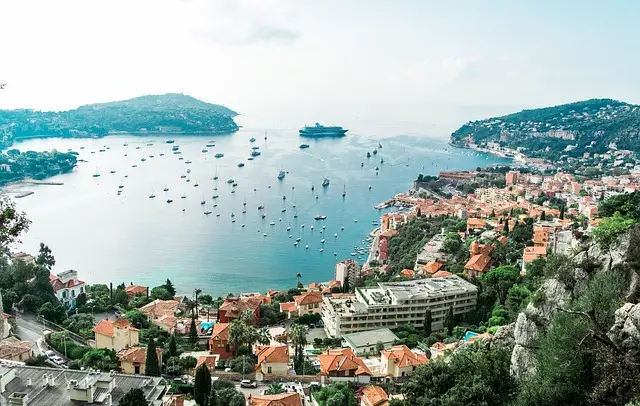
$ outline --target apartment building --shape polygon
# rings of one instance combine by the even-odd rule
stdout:
[[[324,297],[322,317],[328,336],[336,338],[346,334],[383,328],[393,329],[405,324],[411,324],[418,328],[422,328],[425,310],[430,309],[432,313],[432,327],[434,331],[442,329],[446,312],[452,306],[456,315],[467,313],[475,308],[477,297],[477,287],[454,274],[440,278],[421,279],[408,281],[379,283],[377,287],[356,289],[356,296],[344,298]]]

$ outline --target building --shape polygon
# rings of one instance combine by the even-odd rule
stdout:
[[[203,355],[199,356],[196,365],[195,369],[197,370],[199,366],[203,365],[203,364],[207,366],[207,367],[212,373],[214,372],[219,359],[218,355],[214,354],[209,354],[211,355]]]
[[[27,341],[21,341],[13,337],[0,341],[0,359],[3,360],[16,361],[23,362],[33,357],[33,353],[32,348],[34,343]]]
[[[329,376],[332,381],[351,380],[361,383],[369,383],[372,373],[362,359],[356,356],[350,348],[344,348],[340,349],[330,349],[317,356],[320,363],[320,375]]]
[[[230,323],[216,323],[213,328],[211,337],[209,341],[209,352],[212,354],[217,354],[220,359],[225,359],[229,358],[233,356],[234,350],[233,346],[229,342],[229,331]]]
[[[282,394],[270,395],[250,395],[247,399],[247,406],[301,406],[303,405],[301,397],[298,393],[280,393]]]
[[[422,328],[425,310],[430,309],[432,313],[432,331],[443,329],[445,313],[452,306],[455,314],[463,314],[475,309],[477,294],[476,286],[455,275],[445,277],[422,279],[407,281],[378,283],[378,287],[364,288],[356,288],[356,297],[324,297],[322,317],[328,336],[336,338],[346,334],[383,328],[396,328],[405,324],[411,324],[417,328]]]
[[[105,348],[117,351],[130,347],[136,347],[139,343],[139,334],[140,330],[134,327],[130,321],[124,318],[120,318],[114,321],[111,321],[104,319],[99,322],[94,328],[96,348]]]
[[[57,275],[50,274],[50,281],[56,296],[63,304],[72,308],[75,308],[76,304],[76,300],[79,295],[85,293],[85,282],[78,279],[78,273],[74,270],[69,270],[57,274]]]
[[[293,297],[296,304],[297,312],[298,316],[302,316],[306,314],[321,313],[322,309],[323,296],[321,292],[306,292],[304,293]]]
[[[180,302],[176,300],[163,300],[157,299],[140,308],[139,310],[146,314],[151,322],[169,333],[174,333],[177,322],[177,318],[175,315],[179,308]]]
[[[336,263],[335,268],[335,275],[334,279],[340,282],[341,286],[345,286],[347,279],[350,286],[354,286],[357,278],[361,275],[360,274],[361,267],[355,260],[349,259]]]
[[[409,376],[418,366],[426,364],[429,362],[428,358],[424,355],[412,351],[405,345],[397,345],[381,352],[381,372],[383,375],[395,378]]]
[[[362,395],[360,399],[360,406],[388,406],[390,402],[387,394],[380,386],[371,385],[365,386],[362,390]]]
[[[147,351],[146,348],[140,347],[134,347],[121,350],[117,353],[117,355],[121,371],[128,374],[144,375],[145,373]],[[156,348],[158,360],[158,365],[162,368],[162,360],[163,348]]]
[[[132,285],[126,286],[125,290],[128,296],[129,300],[130,300],[137,294],[141,294],[147,296],[148,296],[149,288],[145,286],[136,285],[130,284]]]
[[[218,310],[218,321],[224,323],[229,323],[233,320],[237,319],[246,311],[253,313],[255,322],[259,321],[261,300],[256,298],[247,297],[245,298],[227,298]]]
[[[371,354],[376,354],[378,343],[381,343],[384,349],[392,348],[393,344],[398,338],[389,328],[382,328],[380,329],[372,330],[348,334],[343,335],[342,338],[346,343],[347,346],[353,350],[356,355],[361,356],[366,353]]]
[[[521,270],[522,274],[526,274],[526,265],[532,262],[536,259],[541,258],[547,258],[547,247],[538,247],[534,246],[532,247],[525,247],[523,254],[522,263],[522,268]]]
[[[470,251],[470,258],[465,265],[464,269],[464,273],[467,278],[473,279],[481,276],[490,269],[491,263],[491,254],[494,248],[494,246],[490,244],[481,244],[475,239],[471,244],[469,249]]]
[[[294,302],[287,302],[281,303],[279,304],[280,310],[280,312],[284,313],[287,315],[287,319],[291,319],[291,317],[295,317],[297,314],[297,308],[295,300]]]
[[[31,255],[21,251],[22,252],[12,253],[11,257],[13,261],[20,261],[24,262],[28,264],[35,264],[36,260],[36,258],[35,257]]]
[[[506,173],[506,184],[507,186],[516,184],[519,180],[519,177],[520,173],[516,171],[510,171]]]
[[[162,382],[163,378],[77,370],[49,368],[7,364],[0,366],[0,385],[1,403],[19,406],[43,405],[60,406],[76,406],[80,404],[87,404],[107,406],[119,404],[121,398],[130,390],[136,388],[141,389],[150,406],[162,406],[162,398],[167,388]]]
[[[289,349],[287,345],[271,345],[267,346],[260,346],[255,354],[258,359],[256,366],[256,379],[261,381],[265,374],[281,375],[286,376],[289,370]],[[259,379],[258,375],[262,375]]]
[[[423,247],[423,248],[419,254],[417,254],[416,261],[414,268],[416,270],[420,270],[422,266],[426,265],[432,262],[444,262],[446,259],[446,255],[441,252],[446,236],[443,234],[437,234],[430,239]]]

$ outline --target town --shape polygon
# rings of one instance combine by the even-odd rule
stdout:
[[[410,192],[397,195],[376,207],[387,208],[369,237],[373,241],[368,259],[363,265],[349,258],[335,264],[334,280],[302,284],[302,273],[296,273],[297,285],[289,289],[248,292],[215,298],[199,290],[182,296],[169,279],[154,288],[127,283],[87,285],[75,269],[52,274],[55,257],[44,243],[36,256],[16,251],[0,271],[4,312],[3,338],[0,344],[0,388],[11,404],[28,405],[28,401],[53,399],[62,404],[87,403],[135,405],[140,401],[162,406],[203,405],[356,405],[375,406],[411,404],[411,377],[427,366],[469,347],[504,340],[505,332],[541,284],[541,276],[579,246],[603,221],[598,210],[607,199],[634,193],[640,184],[640,167],[631,152],[613,150],[605,154],[580,158],[581,166],[601,171],[587,176],[567,172],[544,161],[528,161],[526,165],[496,167],[463,172],[443,171],[436,177],[419,175]]]

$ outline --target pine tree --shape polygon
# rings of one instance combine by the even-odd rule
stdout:
[[[198,340],[198,333],[194,317],[192,317],[192,318],[189,331],[189,340],[193,345],[197,344]]]
[[[495,211],[493,208],[490,214],[490,218],[494,218],[495,216]]]
[[[175,335],[172,334],[170,338],[169,345],[169,353],[171,357],[176,356],[178,355],[177,346]]]
[[[417,218],[421,217],[422,213],[421,215],[421,210],[419,207],[417,210],[416,217],[419,217]]]
[[[451,335],[455,326],[455,319],[452,306],[450,306],[446,314],[445,313],[444,326],[446,328],[448,335]]]
[[[147,346],[145,366],[145,375],[150,376],[160,376],[160,370],[158,356],[156,350],[155,342],[154,338],[150,338]]]
[[[425,311],[424,320],[423,330],[424,334],[425,337],[429,337],[431,335],[432,329],[432,314],[430,309],[426,309]]]
[[[510,231],[509,227],[509,223],[508,218],[505,218],[504,225],[504,234],[507,235],[508,235]]]
[[[173,296],[177,295],[176,294],[176,291],[173,284],[172,283],[168,278],[165,283],[165,287],[168,292]]]
[[[206,364],[201,364],[196,370],[194,385],[194,399],[198,405],[203,406],[208,404],[206,403],[211,391],[211,377],[209,369]]]
[[[565,206],[561,206],[560,209],[560,213],[559,218],[560,220],[564,220],[565,208]]]

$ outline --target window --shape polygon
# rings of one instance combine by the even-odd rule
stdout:
[[[74,297],[76,296],[75,291],[76,290],[72,290],[71,292],[71,296]]]
[[[63,291],[62,294],[62,298],[65,299],[67,298],[66,291]]]
[[[267,373],[270,373],[268,374],[272,373],[272,367],[269,366],[267,369]]]

